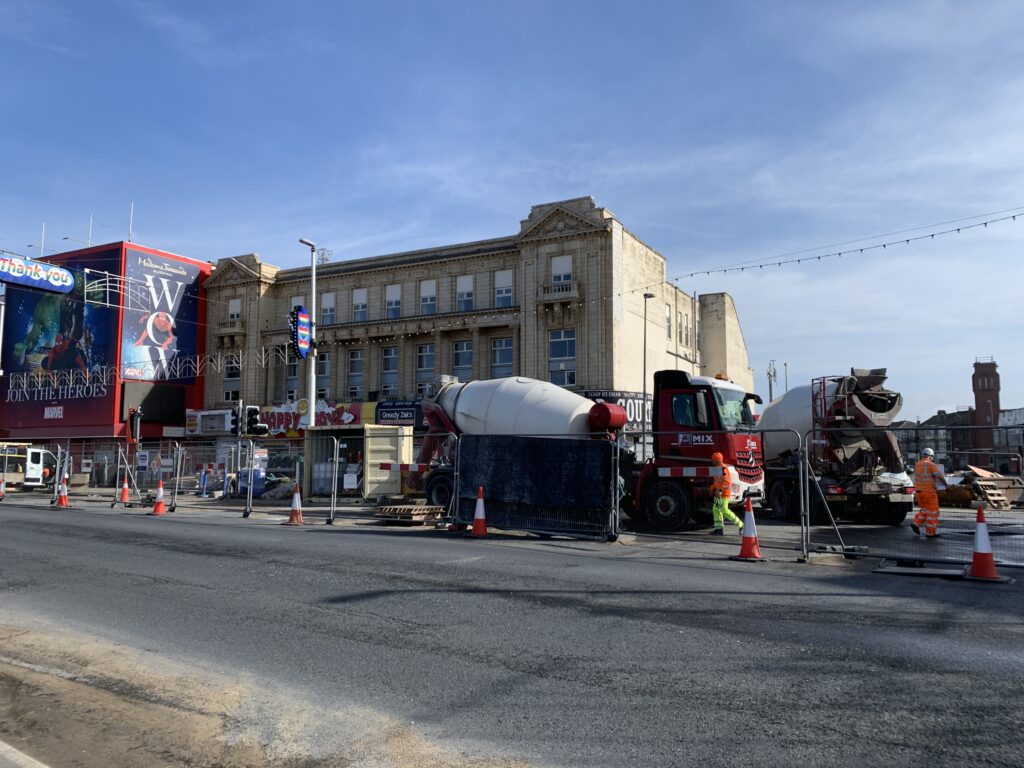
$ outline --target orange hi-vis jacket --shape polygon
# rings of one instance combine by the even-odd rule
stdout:
[[[924,458],[917,461],[915,465],[914,476],[914,487],[917,492],[933,493],[937,492],[936,479],[944,479],[943,473],[935,463],[929,458]]]
[[[723,475],[714,478],[711,487],[712,492],[721,495],[722,498],[731,498],[731,473],[729,467],[722,465],[715,465],[723,470]]]

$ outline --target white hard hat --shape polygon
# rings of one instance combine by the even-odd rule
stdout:
[[[934,452],[932,448],[924,448],[921,453],[922,453],[922,456],[933,457],[935,456]]]

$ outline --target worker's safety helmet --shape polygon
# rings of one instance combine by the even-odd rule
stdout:
[[[723,455],[719,452],[714,452],[711,456],[711,461],[718,463],[723,463],[724,459]]]
[[[934,457],[934,450],[930,448],[924,448],[922,451],[922,456],[929,457]]]

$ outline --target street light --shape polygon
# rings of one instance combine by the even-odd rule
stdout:
[[[307,395],[308,411],[308,425],[307,430],[315,425],[316,393],[316,293],[316,263],[317,249],[315,243],[305,238],[300,238],[298,242],[310,248],[311,254],[311,293],[309,310],[310,318],[310,351],[308,355],[308,391]]]
[[[647,426],[647,378],[646,374],[647,368],[647,312],[648,300],[655,297],[653,293],[645,292],[643,295],[644,301],[643,326],[643,385],[642,414],[641,418],[642,424],[641,443],[644,453],[643,457],[646,462],[647,456],[646,438]]]

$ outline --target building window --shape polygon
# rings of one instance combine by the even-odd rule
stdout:
[[[494,281],[495,291],[494,304],[495,308],[511,307],[513,305],[512,290],[513,270],[501,270],[494,273]]]
[[[496,338],[491,340],[491,378],[498,378],[507,377],[512,375],[513,362],[513,342],[512,338]]]
[[[237,321],[241,319],[241,298],[230,298],[228,304],[228,321]]]
[[[328,397],[328,389],[325,387],[320,387],[318,386],[317,390],[316,397],[318,401],[322,400],[326,400]]]
[[[287,377],[293,379],[298,377],[298,358],[294,356],[290,351],[287,355],[287,363],[286,367],[287,369],[286,373]]]
[[[471,340],[453,342],[453,373],[459,380],[464,382],[472,379],[472,362],[473,352]]]
[[[555,256],[551,260],[551,284],[566,283],[572,282],[572,255]]]
[[[676,333],[677,337],[677,342],[682,344],[683,340],[683,317],[682,312],[677,312],[677,329]]]
[[[240,398],[240,390],[235,389],[233,390],[225,390],[223,400],[226,402],[237,402]]]
[[[224,379],[239,379],[241,375],[241,371],[238,356],[232,355],[225,360],[225,368]]]
[[[429,391],[425,392],[423,390],[431,390],[430,386],[435,378],[434,368],[435,364],[435,346],[433,343],[417,345],[417,363],[416,374],[417,394],[422,395],[432,393]]]
[[[422,344],[417,346],[417,372],[428,371],[433,373],[435,365],[435,346],[432,342],[428,344]]]
[[[672,340],[672,310],[670,304],[665,304],[665,319],[666,339]]]
[[[335,293],[323,293],[320,298],[321,303],[320,308],[321,315],[320,322],[323,325],[327,325],[334,324],[336,320],[335,307]]]
[[[420,282],[420,315],[432,315],[437,313],[437,305],[436,280],[424,280]]]
[[[331,352],[320,352],[318,351],[316,359],[316,373],[318,378],[329,377],[331,372],[330,370],[331,364]]]
[[[349,398],[353,400],[358,399],[363,388],[364,358],[364,351],[361,349],[348,350],[348,362],[347,369]]]
[[[461,312],[470,311],[474,309],[473,284],[473,275],[457,276],[457,304],[456,309]]]
[[[366,322],[368,318],[367,311],[367,289],[361,288],[359,289],[353,289],[352,296],[352,322]]]
[[[386,317],[389,319],[401,318],[401,285],[388,285],[385,290],[386,292]]]
[[[297,391],[296,389],[288,389],[286,395],[286,402],[296,402],[298,398]]]
[[[688,313],[684,315],[685,330],[684,331],[684,344],[689,347],[690,343],[690,322]]]
[[[398,347],[382,347],[381,354],[381,395],[383,399],[393,398],[397,395],[398,373]]]
[[[565,329],[549,331],[549,373],[550,381],[560,386],[570,387],[576,385],[576,338],[574,329]]]
[[[300,306],[303,306],[305,302],[305,298],[303,295],[291,296],[291,309],[293,310]]]
[[[427,382],[417,381],[416,388],[416,393],[418,397],[428,397],[433,395],[433,381]]]

